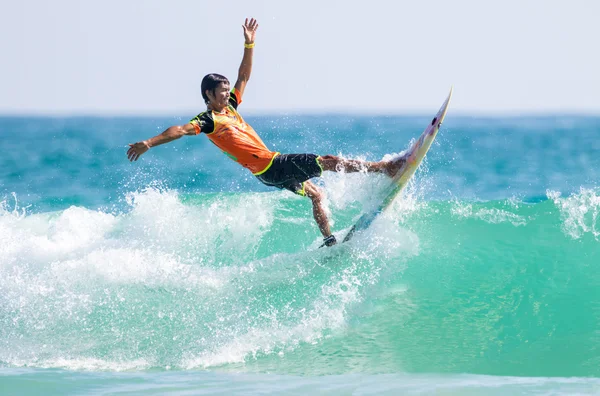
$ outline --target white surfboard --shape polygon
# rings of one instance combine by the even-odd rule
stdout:
[[[438,131],[441,126],[447,111],[452,94],[452,88],[448,96],[436,115],[417,141],[413,145],[405,155],[407,159],[405,163],[393,179],[391,184],[382,201],[376,208],[363,214],[355,224],[349,231],[342,242],[347,242],[353,237],[356,232],[367,229],[379,214],[383,212],[393,201],[397,197],[407,184],[424,158],[436,136]]]

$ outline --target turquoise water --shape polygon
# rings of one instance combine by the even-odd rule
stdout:
[[[261,393],[516,394],[596,394],[600,392],[600,276],[596,268],[600,262],[600,118],[577,116],[478,118],[449,115],[435,144],[404,195],[366,231],[348,244],[317,250],[321,238],[311,215],[310,201],[287,192],[266,188],[202,137],[188,137],[150,151],[133,165],[126,160],[127,143],[148,137],[183,120],[174,118],[0,118],[0,388],[7,394],[157,393]],[[313,152],[374,160],[402,151],[428,125],[428,116],[308,116],[247,117],[270,147],[283,152]],[[365,209],[373,206],[388,180],[380,175],[329,173],[318,182],[327,193],[334,233],[342,236]]]

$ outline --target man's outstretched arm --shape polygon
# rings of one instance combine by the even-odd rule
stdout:
[[[130,147],[127,152],[128,159],[131,161],[137,161],[138,158],[152,147],[173,141],[185,135],[196,135],[196,130],[192,124],[189,123],[182,126],[172,126],[170,127],[160,134],[147,140],[141,141],[133,144],[129,144]]]
[[[235,88],[239,93],[239,100],[241,101],[246,85],[251,75],[254,45],[255,37],[258,26],[256,19],[252,18],[250,20],[246,19],[244,25],[243,25],[245,41],[244,55],[239,70],[237,80],[235,84]]]

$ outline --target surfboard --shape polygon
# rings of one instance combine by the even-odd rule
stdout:
[[[390,185],[385,191],[383,195],[384,197],[380,204],[373,209],[363,214],[348,232],[342,242],[347,242],[358,232],[367,229],[377,217],[380,214],[385,211],[406,186],[427,153],[439,130],[445,117],[452,95],[452,87],[450,92],[439,110],[431,122],[419,138],[410,148],[405,155],[406,161],[394,177]]]

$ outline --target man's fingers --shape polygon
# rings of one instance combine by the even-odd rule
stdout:
[[[128,159],[132,162],[137,154],[135,148],[131,147],[127,152]]]
[[[250,21],[247,17],[245,20],[244,27],[246,29],[254,30],[258,27],[257,20],[254,18],[250,18]]]

